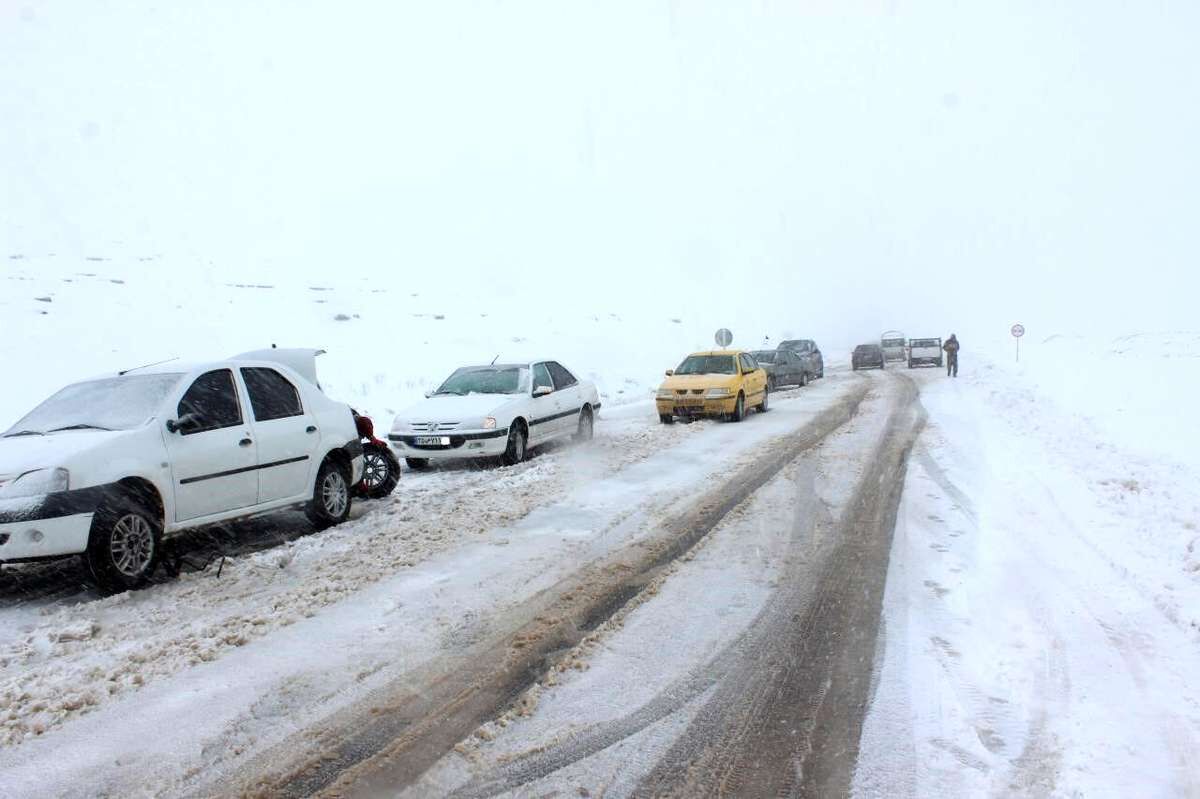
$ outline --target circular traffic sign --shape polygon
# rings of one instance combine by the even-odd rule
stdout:
[[[715,332],[715,340],[718,346],[723,347],[728,347],[731,343],[733,339],[732,331],[722,328]]]
[[[1017,338],[1022,337],[1025,333],[1025,329],[1023,325],[1018,323],[1012,326],[1011,331],[1012,336]]]

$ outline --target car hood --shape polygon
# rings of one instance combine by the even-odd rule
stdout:
[[[471,394],[466,396],[448,395],[433,396],[403,410],[397,414],[397,419],[412,422],[463,422],[489,415],[504,406],[519,399],[524,395],[502,394]]]
[[[677,390],[718,388],[729,387],[735,384],[737,378],[733,375],[707,374],[700,375],[674,375],[667,378],[661,385],[661,389]]]
[[[34,469],[69,466],[72,459],[80,453],[103,446],[116,439],[128,434],[128,431],[107,431],[84,430],[80,431],[63,431],[42,436],[34,435],[0,438],[0,483]]]

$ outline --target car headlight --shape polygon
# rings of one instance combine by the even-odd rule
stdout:
[[[670,399],[675,395],[671,389],[665,389],[661,388],[657,390],[656,398],[661,399]]]
[[[28,471],[20,475],[6,486],[0,490],[0,498],[17,498],[41,495],[68,490],[69,486],[69,473],[67,469],[61,468],[47,469],[43,468]]]
[[[728,388],[711,388],[706,393],[706,398],[720,398],[730,396],[731,392]]]
[[[482,424],[482,428],[489,430],[497,428],[497,421],[495,417],[488,416],[483,418]]]

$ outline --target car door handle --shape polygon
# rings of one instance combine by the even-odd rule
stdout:
[[[239,446],[244,447],[248,447],[254,442],[249,438],[244,438],[239,441]]]
[[[306,428],[306,433],[310,434],[315,433],[316,433],[318,428],[316,426],[310,425]]]

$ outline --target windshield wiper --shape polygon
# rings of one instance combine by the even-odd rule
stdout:
[[[45,433],[41,431],[31,430],[23,430],[15,432],[7,433],[2,437],[13,437],[33,435],[45,435]]]
[[[106,431],[111,431],[111,428],[104,427],[85,423],[82,423],[51,429],[46,432],[54,432],[72,430],[79,430],[90,429]]]
[[[460,396],[464,396],[466,394],[463,392],[447,390],[440,390],[435,392],[434,391],[434,396],[445,394]]]

